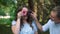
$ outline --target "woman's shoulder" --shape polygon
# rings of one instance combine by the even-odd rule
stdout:
[[[12,22],[16,22],[14,19]]]
[[[15,25],[16,23],[16,21],[14,19],[12,22],[12,25]]]

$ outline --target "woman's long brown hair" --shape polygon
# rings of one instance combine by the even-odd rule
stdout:
[[[29,23],[33,30],[32,22],[33,20],[31,15],[32,11],[33,10],[28,10],[27,16],[28,18],[27,19],[27,23]],[[21,11],[23,7],[22,8],[18,8],[16,12],[15,21],[17,21],[17,14]],[[22,27],[23,29],[24,24],[23,26],[23,18],[21,16],[20,27],[20,32]],[[26,8],[28,9],[27,6]]]

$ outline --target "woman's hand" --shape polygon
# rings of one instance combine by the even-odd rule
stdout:
[[[22,14],[22,12],[20,12],[17,14],[17,18],[21,18]]]
[[[36,13],[32,12],[31,15],[34,20],[38,19],[37,18],[37,17]]]

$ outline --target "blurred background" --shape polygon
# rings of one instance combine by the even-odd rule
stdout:
[[[14,21],[16,11],[15,13],[15,11],[18,6],[22,7],[22,6],[26,5],[27,6],[37,14],[37,17],[39,21],[42,25],[46,23],[48,21],[50,12],[53,7],[58,6],[60,5],[60,0],[0,0],[0,34],[13,34],[11,30],[11,23],[13,19]],[[42,32],[38,31],[39,33],[40,34],[49,34],[48,30],[47,32]]]

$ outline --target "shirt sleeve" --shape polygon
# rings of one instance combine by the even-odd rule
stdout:
[[[45,32],[46,31],[50,28],[49,27],[51,20],[49,20],[46,24],[42,26],[42,30]]]
[[[32,24],[34,31],[37,31],[38,30],[36,24],[34,20],[32,23]]]
[[[12,26],[16,25],[16,21],[12,21]]]

